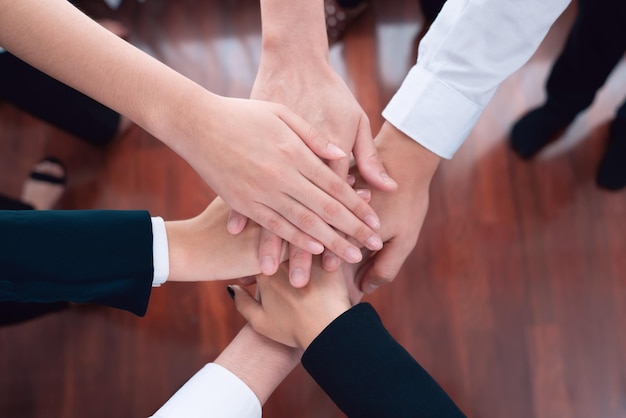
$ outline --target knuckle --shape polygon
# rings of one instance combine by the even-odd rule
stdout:
[[[326,219],[333,219],[338,216],[341,211],[341,205],[334,201],[332,201],[323,205],[323,212],[326,217]]]
[[[316,223],[316,216],[311,212],[307,210],[301,210],[296,214],[296,218],[298,223],[298,226],[302,229],[309,229],[313,227]]]
[[[342,194],[345,190],[346,184],[340,179],[334,179],[329,182],[328,189],[329,193],[333,196],[338,196]]]

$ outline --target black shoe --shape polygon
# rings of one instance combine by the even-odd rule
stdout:
[[[515,123],[511,132],[510,144],[514,152],[524,159],[529,159],[535,156],[544,147],[558,138],[572,121],[575,117],[577,113],[568,112],[549,106],[545,105],[529,112]]]
[[[621,189],[626,186],[626,121],[617,119],[611,123],[610,130],[610,134],[606,149],[598,168],[596,180],[598,187],[614,191]]]

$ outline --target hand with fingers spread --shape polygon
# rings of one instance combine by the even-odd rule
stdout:
[[[348,155],[353,154],[361,174],[371,187],[387,191],[395,190],[396,184],[388,175],[374,145],[368,118],[344,82],[330,66],[323,8],[322,2],[296,2],[289,0],[261,0],[263,33],[263,46],[261,60],[251,97],[285,105],[325,134]],[[312,252],[306,248],[298,245],[290,245],[290,281],[296,288],[307,285],[310,273]],[[260,243],[260,263],[263,274],[273,274],[278,267],[277,257],[281,239],[271,231],[264,231]],[[345,256],[334,249],[327,247],[324,266],[330,270],[337,269],[342,259],[350,262]],[[347,176],[351,158],[338,158],[328,161],[329,167],[343,179]],[[236,225],[243,225],[246,220],[239,214],[234,212],[231,216],[233,234],[237,232]],[[372,250],[379,249],[380,242],[373,240],[365,245]],[[354,237],[346,229],[338,228],[349,237]]]

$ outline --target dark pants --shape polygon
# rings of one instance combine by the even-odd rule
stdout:
[[[117,132],[120,120],[119,114],[85,95],[41,72],[8,52],[0,53],[0,99],[8,102],[30,114],[97,146],[105,145],[114,138]]]
[[[591,105],[597,92],[604,83],[616,65],[623,56],[626,49],[626,1],[620,0],[579,0],[577,16],[563,50],[554,65],[546,86],[548,99],[547,103],[563,110],[573,116]],[[626,101],[620,107],[617,113],[617,118],[626,121]]]

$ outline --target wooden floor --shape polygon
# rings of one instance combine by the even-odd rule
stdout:
[[[367,299],[375,305],[392,334],[429,370],[470,418],[622,418],[626,416],[626,203],[626,192],[608,193],[595,188],[594,173],[607,135],[607,122],[626,93],[626,65],[619,65],[592,107],[575,121],[563,138],[532,163],[521,162],[509,151],[506,141],[511,124],[529,108],[544,100],[543,83],[573,19],[574,6],[559,20],[532,60],[503,84],[469,138],[453,160],[444,162],[433,180],[430,209],[418,245],[395,282]],[[168,284],[154,291],[146,318],[101,307],[82,307],[0,331],[0,416],[8,418],[149,417],[186,379],[223,349],[243,324],[221,282],[217,284]],[[0,104],[0,192],[17,196],[31,165],[52,148],[61,149],[69,163],[69,189],[59,208],[147,209],[170,220],[198,214],[214,196],[185,162],[151,136],[136,128],[104,150],[95,150],[5,104]],[[111,13],[96,0],[90,0],[83,7],[96,17],[113,17],[129,25],[130,41],[213,91],[225,95],[247,97],[253,81],[260,52],[260,20],[257,0],[150,0],[144,3],[126,0],[120,10]],[[380,114],[415,58],[415,38],[423,23],[417,0],[375,1],[344,42],[331,50],[332,61],[367,111],[376,131],[382,123]],[[343,416],[300,367],[278,389],[265,407],[265,416],[276,418],[311,418]]]

